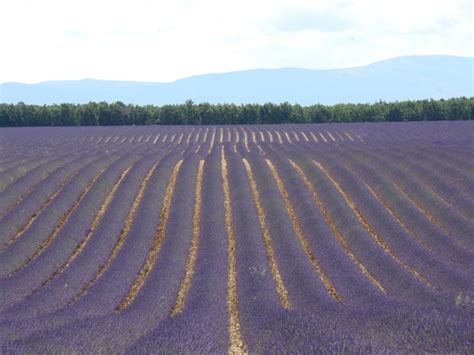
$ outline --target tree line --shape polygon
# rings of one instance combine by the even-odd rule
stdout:
[[[157,106],[149,105],[144,106],[128,105],[121,102],[108,103],[104,102],[92,102],[85,104],[30,105],[22,103],[12,104],[0,104],[0,127],[31,126],[74,126],[147,125],[154,124],[165,125],[245,124],[308,123],[356,122],[389,122],[412,121],[469,120],[474,120],[474,97],[461,97],[449,99],[390,102],[379,102],[371,104],[338,104],[330,106],[318,104],[308,106],[286,103],[276,104],[272,103],[258,104],[221,104],[195,103],[189,100],[182,104]]]

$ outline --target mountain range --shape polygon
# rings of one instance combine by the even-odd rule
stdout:
[[[92,79],[61,81],[48,81],[34,84],[14,83],[0,83],[0,102],[5,103],[23,102],[28,104],[85,103],[92,101],[121,102],[143,105],[148,104],[160,105],[182,103],[189,98],[195,102],[224,103],[244,103],[287,102],[305,105],[317,103],[326,104],[349,103],[370,103],[378,101],[394,101],[424,99],[435,99],[465,96],[474,96],[474,57],[465,57],[438,55],[434,56],[407,56],[390,59],[359,67],[326,70],[291,68],[249,70],[193,76],[171,82],[144,82],[97,80]]]

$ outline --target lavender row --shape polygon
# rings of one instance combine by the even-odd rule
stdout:
[[[104,169],[118,157],[107,157],[92,164],[71,180],[68,188],[60,192],[58,196],[52,201],[45,213],[41,213],[24,232],[22,236],[2,253],[2,257],[0,261],[0,274],[2,278],[6,277],[24,264],[28,259],[54,231],[55,227],[61,222],[61,219],[73,205],[90,182]]]
[[[389,151],[385,154],[395,154],[399,162],[408,168],[410,173],[414,174],[428,184],[429,188],[445,200],[460,213],[467,217],[474,215],[474,203],[470,197],[470,194],[462,190],[457,184],[457,180],[460,178],[458,174],[453,174],[441,164],[437,163],[432,163],[427,159],[426,155],[420,154],[406,154],[406,152],[399,152]]]
[[[423,182],[418,180],[415,176],[406,172],[399,168],[399,164],[392,160],[387,159],[378,154],[367,152],[364,158],[366,159],[370,157],[370,162],[376,167],[387,174],[388,179],[395,181],[397,185],[401,187],[402,191],[410,196],[420,208],[426,211],[431,217],[434,222],[447,233],[456,240],[472,250],[474,246],[474,241],[470,237],[474,232],[474,224],[470,221],[456,213],[452,208],[442,200],[434,198],[433,194],[424,186]]]
[[[9,206],[19,199],[30,190],[35,188],[37,184],[46,178],[49,174],[68,162],[72,160],[82,153],[84,150],[80,150],[73,155],[71,151],[67,153],[63,153],[43,163],[37,164],[39,165],[33,164],[34,168],[25,172],[20,178],[17,177],[15,181],[9,185],[0,193],[1,200],[0,205],[0,215],[6,212],[8,207]],[[4,176],[1,181],[8,181]]]
[[[368,154],[369,150],[360,149],[341,149],[336,150],[332,149],[323,149],[320,151],[331,155],[334,161],[340,161],[342,157],[347,157],[346,164],[357,171],[360,167],[364,167],[360,173],[364,181],[370,181],[369,185],[373,187],[379,194],[382,193],[382,198],[401,220],[420,241],[425,243],[425,245],[445,257],[447,261],[463,269],[468,265],[471,258],[469,251],[464,250],[451,241],[445,234],[414,206],[412,201],[402,194],[388,181],[386,176],[380,175],[380,171],[374,170],[369,162],[360,161],[360,158]],[[296,154],[304,154],[305,150],[297,147],[291,147],[286,150],[289,152],[299,152]],[[315,156],[313,152],[310,156]],[[379,178],[374,178],[379,175]]]
[[[127,214],[131,207],[140,184],[151,163],[160,156],[145,155],[129,173],[117,190],[116,195],[84,250],[68,268],[54,280],[20,305],[9,310],[10,317],[18,318],[18,313],[31,317],[31,312],[41,304],[42,315],[54,312],[51,316],[41,316],[38,322],[18,322],[16,328],[26,324],[28,331],[24,330],[24,334],[40,330],[45,327],[45,322],[54,328],[77,319],[82,319],[94,313],[94,309],[99,314],[102,310],[94,305],[94,298],[90,296],[76,302],[71,306],[66,306],[97,273],[101,265],[103,265],[114,246],[122,228],[122,224],[111,222],[115,220],[124,221]],[[139,228],[150,227],[146,225],[141,224]],[[3,330],[7,332],[12,325]],[[149,198],[153,198],[152,194]],[[93,289],[90,290],[94,294]]]
[[[121,159],[111,165],[107,169],[94,184],[74,210],[55,238],[41,254],[33,260],[24,268],[14,275],[2,282],[2,289],[8,299],[13,300],[17,303],[38,289],[45,282],[49,280],[61,266],[66,263],[87,234],[95,215],[98,213],[102,202],[107,196],[115,182],[123,172],[133,161],[131,157]],[[18,315],[18,311],[14,314]]]
[[[172,232],[183,231],[183,226],[176,225],[169,225],[170,236],[164,240],[163,249],[160,253],[155,267],[149,276],[141,291],[134,302],[119,316],[104,317],[100,320],[95,319],[90,321],[86,320],[76,323],[71,324],[61,331],[70,334],[70,329],[74,329],[74,333],[79,334],[89,334],[92,326],[94,330],[101,325],[108,324],[107,328],[115,329],[115,331],[104,333],[104,342],[109,336],[113,338],[117,332],[127,328],[127,325],[130,319],[143,319],[138,328],[126,332],[127,337],[121,345],[123,348],[129,342],[129,347],[141,336],[155,327],[156,320],[162,318],[166,318],[169,313],[177,291],[183,272],[177,272],[175,263],[183,260],[186,254],[190,236],[189,225],[184,224],[184,229],[188,228],[188,233],[184,233],[183,238],[177,239],[179,235]],[[190,187],[192,189],[193,177],[196,165],[190,163],[188,167],[183,166],[182,177],[177,181],[186,184],[192,183],[183,192],[182,197],[176,196],[176,201],[174,198],[174,207],[169,211],[174,217],[185,217],[188,221],[190,220],[188,204],[192,206],[192,201],[188,198],[193,194],[188,195]],[[111,270],[104,275],[104,286],[108,286],[110,282],[118,286],[123,282],[124,278],[122,277],[124,272],[131,272],[136,275],[137,271],[133,272],[133,268],[128,269],[123,269],[123,263],[117,263],[115,266],[115,273]],[[142,244],[136,241],[125,245],[123,249],[125,253],[122,257],[131,253],[137,256],[141,253],[146,252],[147,248],[135,249]],[[80,336],[70,339],[70,342],[81,349],[88,349],[90,342],[83,342]],[[186,302],[188,308],[193,301],[194,288],[192,288]],[[206,185],[212,184],[215,178],[209,179],[205,176],[203,189],[206,190]],[[152,196],[147,204],[154,203],[159,207],[160,200],[156,201],[156,195]],[[174,281],[175,287],[168,285],[164,288],[162,282],[167,280]],[[118,302],[109,301],[107,306],[111,312]],[[161,176],[157,177],[156,182],[165,183],[167,179],[165,179]],[[195,278],[199,278],[199,262],[194,275]],[[203,234],[203,244],[208,237],[208,233]],[[153,218],[157,218],[159,213],[154,209]],[[193,280],[193,285],[199,287],[201,283]],[[174,253],[178,253],[181,249],[181,259]],[[168,161],[169,168],[173,167],[172,161]],[[152,240],[154,228],[148,238]],[[83,301],[75,307],[83,307]],[[221,286],[225,292],[225,282]],[[184,261],[179,268],[184,268]],[[178,316],[176,322],[183,318]],[[203,219],[205,218],[206,212],[203,212]],[[223,242],[225,243],[225,238],[221,237]],[[198,322],[203,318],[197,318]],[[213,240],[212,245],[217,241]],[[138,228],[143,228],[143,224]],[[169,261],[174,261],[171,265]],[[156,297],[160,295],[162,293],[162,297]],[[141,266],[138,262],[137,266]],[[104,294],[102,292],[97,295]],[[201,293],[197,294],[201,297]],[[188,177],[191,177],[188,182]],[[176,189],[179,188],[177,184]],[[186,209],[188,212],[186,216]]]
[[[2,217],[2,223],[0,227],[0,240],[3,248],[12,241],[13,235],[23,226],[28,223],[28,220],[34,215],[36,211],[40,210],[45,203],[50,200],[61,187],[65,184],[76,174],[87,165],[98,159],[96,156],[85,155],[80,158],[65,164],[49,175],[46,179],[36,186],[34,190],[21,201],[16,203],[12,209],[10,206],[10,211]]]
[[[469,284],[467,275],[457,272],[444,260],[439,258],[422,244],[413,238],[409,230],[393,216],[385,206],[384,201],[374,194],[365,186],[363,181],[359,181],[357,177],[341,165],[338,160],[323,156],[321,161],[338,182],[343,190],[348,194],[368,223],[398,257],[415,271],[426,277],[433,287],[441,292],[447,293],[451,295],[460,292],[465,292]]]
[[[472,267],[472,254],[452,241],[444,232],[435,225],[413,205],[412,201],[398,191],[385,177],[380,175],[380,172],[367,162],[360,161],[358,157],[346,152],[339,152],[336,157],[344,162],[344,164],[349,167],[377,193],[384,200],[387,205],[403,223],[416,237],[422,243],[453,266],[461,270],[470,270]]]
[[[121,221],[124,223],[126,214],[128,210],[125,206],[133,204],[133,193],[137,189],[144,174],[154,154],[150,155],[131,157],[117,161],[115,169],[110,174],[118,174],[125,168],[123,165],[129,165],[139,157],[140,161],[136,163],[120,185],[112,201],[100,221],[83,251],[65,271],[43,289],[39,290],[30,300],[34,302],[35,298],[41,298],[43,294],[48,294],[48,297],[51,301],[50,306],[53,310],[65,304],[74,296],[74,292],[79,290],[86,281],[81,281],[92,277],[107,254],[106,252],[100,253],[101,243],[109,246],[111,250],[114,244],[114,240],[120,233],[122,226],[120,223],[113,223],[113,221]],[[73,279],[68,276],[70,274],[75,275],[75,271],[79,277],[78,283],[75,289]],[[64,293],[64,299],[57,298],[53,297],[55,290]],[[89,266],[81,270],[74,270],[76,264],[80,264],[81,268],[85,265]],[[78,212],[78,223],[82,223],[80,214],[83,213],[79,207]],[[46,313],[51,311],[45,304],[42,311]],[[98,259],[93,262],[86,257],[93,257]],[[83,237],[84,233],[79,233],[75,238]],[[69,286],[66,290],[61,286],[65,284]],[[86,223],[83,228],[87,228],[90,226]],[[113,182],[113,176],[108,181]],[[96,198],[91,193],[91,199]],[[60,287],[57,290],[55,284]],[[21,313],[28,314],[28,312],[19,312]],[[94,268],[97,263],[100,264]]]

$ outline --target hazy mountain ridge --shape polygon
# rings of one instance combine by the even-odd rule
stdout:
[[[343,103],[368,103],[380,100],[387,101],[446,98],[464,96],[474,96],[474,57],[440,56],[407,56],[381,61],[366,66],[343,69],[317,70],[293,68],[271,69],[258,69],[215,74],[198,75],[167,83],[120,81],[108,81],[88,79],[73,81],[49,81],[36,84],[6,83],[0,85],[0,102],[7,103],[25,102],[30,104],[75,103],[86,103],[92,101],[121,101],[125,103],[161,105],[165,104],[182,103],[188,99],[198,102],[223,103],[243,103],[288,102],[306,105],[316,103],[328,104]]]

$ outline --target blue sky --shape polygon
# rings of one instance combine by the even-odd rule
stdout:
[[[147,81],[169,81],[196,74],[258,68],[298,67],[311,68],[335,68],[356,66],[403,55],[444,54],[474,56],[472,0],[431,1],[427,0],[260,0],[225,1],[221,0],[186,0],[168,1],[136,0],[132,1],[86,0],[81,1],[59,0],[1,0],[0,5],[0,42],[3,50],[0,59],[0,82],[14,81],[31,83],[47,80],[63,80],[87,78]]]

